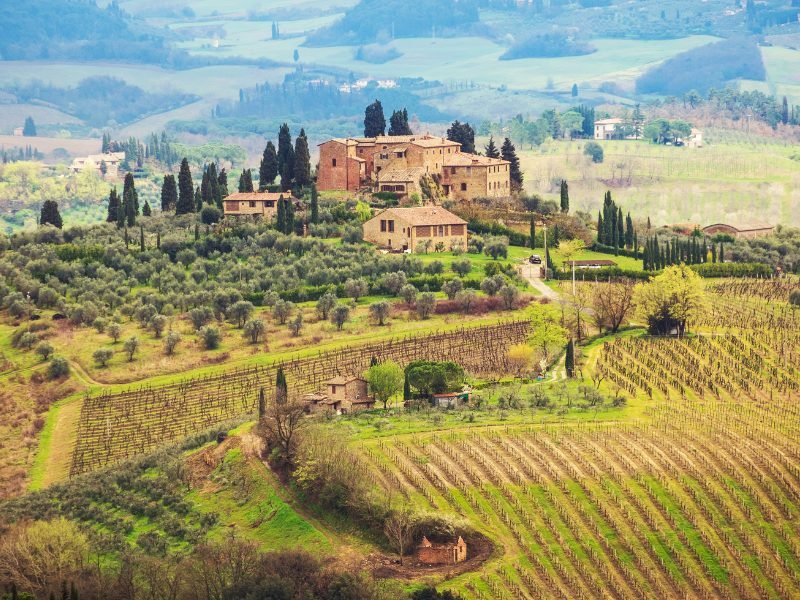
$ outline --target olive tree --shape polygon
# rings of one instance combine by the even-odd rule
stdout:
[[[331,312],[331,320],[336,326],[338,330],[342,330],[343,326],[349,319],[350,314],[350,310],[348,306],[341,304],[337,304]]]
[[[95,350],[93,354],[93,358],[99,367],[105,368],[113,356],[114,352],[113,350],[106,348],[100,348]]]
[[[232,305],[228,313],[231,319],[235,321],[237,325],[241,329],[251,316],[254,310],[254,306],[250,301],[241,300]]]
[[[263,320],[259,319],[250,319],[244,326],[244,336],[249,339],[252,344],[257,344],[265,333],[266,326]]]
[[[399,294],[403,299],[408,306],[412,306],[416,300],[418,292],[417,288],[411,284],[406,284],[400,289]]]
[[[344,285],[346,295],[356,301],[361,297],[367,294],[368,290],[368,283],[363,279],[348,279]]]
[[[182,338],[178,332],[174,331],[170,331],[165,339],[164,347],[166,356],[171,356],[175,353],[177,346],[180,342]]]
[[[283,300],[278,300],[273,307],[273,316],[277,322],[284,326],[293,311],[294,305],[292,302]]]
[[[435,295],[431,292],[425,292],[420,295],[416,303],[416,308],[418,316],[422,319],[427,319],[434,310],[436,302]]]
[[[205,349],[210,350],[218,348],[221,342],[221,335],[219,330],[215,327],[206,325],[200,329],[199,334],[203,342]]]
[[[380,301],[370,305],[369,310],[371,315],[377,322],[379,326],[383,326],[390,315],[391,309],[389,302],[384,301]]]
[[[124,342],[123,349],[128,356],[128,362],[133,361],[134,356],[138,349],[140,344],[139,340],[136,336],[132,336]]]
[[[453,300],[459,292],[464,289],[464,285],[461,279],[456,278],[450,280],[446,282],[442,285],[442,292],[445,293],[449,300]]]
[[[389,360],[375,365],[374,365],[367,370],[365,378],[369,384],[369,388],[376,401],[382,403],[385,410],[391,398],[402,391],[405,379],[403,369],[395,362]]]
[[[499,290],[499,294],[502,299],[505,310],[510,310],[514,308],[514,306],[518,299],[520,294],[519,290],[516,286],[508,284],[504,286]]]
[[[328,291],[318,299],[316,306],[316,309],[322,320],[327,320],[332,309],[336,306],[337,300],[336,294],[332,291]]]

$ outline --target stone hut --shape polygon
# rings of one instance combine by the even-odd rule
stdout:
[[[431,565],[456,564],[467,560],[467,544],[460,535],[456,543],[436,544],[432,543],[424,536],[417,550],[418,559],[420,563]]]

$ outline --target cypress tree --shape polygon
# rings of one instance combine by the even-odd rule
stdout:
[[[240,174],[238,187],[238,191],[241,193],[246,192],[246,171],[247,170],[243,169],[241,174]]]
[[[553,247],[558,247],[560,242],[560,231],[558,225],[555,225],[553,229],[552,244]]]
[[[285,229],[284,233],[288,235],[294,233],[295,216],[294,213],[294,205],[291,198],[285,200]]]
[[[650,262],[649,248],[649,244],[647,242],[644,247],[643,258],[643,271],[650,271],[652,270]]]
[[[146,250],[145,245],[145,241],[143,228],[144,227],[140,226],[140,251],[143,252]]]
[[[275,399],[277,404],[285,404],[288,399],[288,387],[284,371],[282,365],[278,367],[276,376]]]
[[[248,168],[245,172],[245,192],[254,192],[254,185],[252,175],[252,170]]]
[[[283,233],[285,232],[286,224],[286,218],[285,207],[284,202],[282,196],[278,199],[276,218],[276,226],[277,230]]]
[[[566,180],[562,180],[561,184],[560,193],[560,205],[562,213],[569,213],[569,196],[568,185]]]
[[[23,131],[23,136],[28,137],[33,137],[37,136],[37,131],[34,120],[31,116],[27,116],[24,122]]]
[[[156,235],[156,248],[160,250],[160,232],[157,232]]]
[[[195,212],[199,213],[202,209],[203,203],[201,188],[200,186],[197,186],[195,192]]]
[[[536,229],[535,218],[531,216],[530,223],[530,246],[532,249],[536,247]]]
[[[512,191],[518,192],[522,190],[523,186],[523,178],[518,157],[514,146],[509,138],[505,138],[501,151],[502,159],[510,163],[510,173],[511,187]]]
[[[70,583],[70,600],[79,600],[79,597],[74,581]]]
[[[213,203],[214,199],[210,181],[210,174],[207,167],[204,171],[200,188],[201,190],[201,196],[202,204],[208,204]],[[202,209],[202,205],[197,207],[197,213]]]
[[[724,244],[720,243],[719,253],[718,255],[720,264],[725,262],[724,255]]]
[[[178,199],[176,205],[176,214],[179,215],[195,212],[195,208],[194,187],[191,173],[187,159],[183,158],[181,162],[178,179]]]
[[[406,109],[393,111],[392,116],[390,118],[390,126],[388,132],[389,136],[411,135],[412,133],[408,121],[408,114]]]
[[[318,192],[316,184],[312,184],[311,188],[310,209],[310,222],[316,224],[319,220],[319,211]]]
[[[222,210],[222,201],[229,195],[228,186],[228,178],[227,173],[225,168],[222,168],[219,174],[218,179],[219,198],[219,202],[218,207]]]
[[[461,151],[465,153],[472,154],[476,154],[475,141],[475,132],[472,126],[466,122],[462,123],[456,119],[450,126],[446,133],[447,139],[461,144]]]
[[[277,151],[278,167],[278,171],[281,177],[281,187],[285,191],[291,188],[291,182],[294,172],[294,153],[289,125],[285,123],[280,126],[278,138],[278,147]]]
[[[597,233],[598,243],[601,244],[606,245],[605,234],[605,227],[602,214],[599,210],[598,212],[597,229]]]
[[[638,259],[639,249],[637,235],[635,231],[634,230],[633,237],[633,245],[634,259]]]
[[[403,398],[406,403],[411,399],[411,394],[410,385],[407,373],[404,376]]]
[[[575,353],[574,342],[571,338],[566,347],[565,367],[568,378],[573,378],[575,375]]]
[[[211,200],[208,204],[214,204],[221,208],[222,204],[222,199],[220,193],[218,178],[217,168],[215,163],[210,163],[208,168],[209,178],[209,184],[211,192]]]
[[[500,153],[495,144],[493,137],[490,136],[489,144],[485,148],[485,155],[490,158],[500,158]]]
[[[134,178],[132,173],[127,173],[124,180],[124,186],[122,200],[122,205],[123,209],[121,219],[124,218],[128,227],[133,227],[136,223],[136,218],[138,214],[138,195],[135,188]]]
[[[625,242],[625,246],[630,248],[634,246],[634,242],[635,234],[632,219],[630,213],[628,213],[626,219]]]
[[[278,157],[276,149],[272,141],[268,141],[263,154],[259,169],[259,191],[265,191],[269,185],[273,185],[279,173],[278,162]]]
[[[717,261],[717,255],[716,244],[712,243],[711,246],[711,257],[712,263],[716,263]]]
[[[617,246],[620,247],[624,246],[625,240],[624,221],[622,212],[621,207],[618,209],[616,221],[617,231]]]
[[[40,225],[49,224],[59,229],[63,228],[63,222],[59,211],[58,202],[51,200],[46,200],[43,204],[40,213]]]
[[[265,391],[262,386],[259,391],[258,414],[259,420],[261,420],[265,417],[266,413],[266,406]]]
[[[375,102],[367,106],[365,110],[364,127],[364,137],[371,138],[385,135],[386,129],[386,121],[382,105],[380,101],[376,99]]]
[[[161,194],[161,208],[162,212],[167,212],[175,209],[177,204],[178,194],[176,181],[174,175],[170,174],[165,174],[163,180]]]
[[[307,138],[304,129],[301,129],[300,133],[295,142],[294,161],[294,181],[297,186],[301,188],[305,188],[311,184],[311,162]]]
[[[142,208],[142,215],[146,217],[147,217],[151,216],[152,212],[151,208],[148,201],[146,199],[145,202]]]
[[[115,187],[110,190],[108,204],[108,208],[106,222],[113,223],[117,223],[119,219],[118,215],[120,207],[120,200],[117,191]]]

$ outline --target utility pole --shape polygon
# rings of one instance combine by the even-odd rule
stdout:
[[[545,281],[549,280],[548,279],[548,267],[549,267],[548,263],[547,242],[547,226],[545,223],[544,228],[544,263]]]
[[[573,257],[572,262],[572,292],[574,298],[576,294],[575,268],[575,261]]]

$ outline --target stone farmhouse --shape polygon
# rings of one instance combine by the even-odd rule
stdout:
[[[87,169],[92,169],[96,171],[98,175],[103,176],[102,169],[102,165],[104,162],[106,171],[105,176],[113,179],[118,177],[120,163],[125,160],[125,152],[114,152],[112,153],[90,155],[85,157],[75,158],[71,164],[70,169],[73,173],[77,173]]]
[[[413,252],[419,251],[421,243],[427,251],[436,250],[437,246],[449,251],[455,246],[459,246],[466,251],[468,237],[466,221],[439,206],[427,206],[407,208],[388,208],[363,224],[363,239],[385,249]]]
[[[356,192],[366,189],[376,192],[393,192],[403,197],[420,192],[420,179],[427,176],[437,180],[446,198],[454,200],[469,200],[480,197],[505,197],[511,195],[510,178],[510,162],[462,152],[459,143],[426,134],[427,135],[385,136],[366,138],[333,139],[319,145],[320,157],[318,180],[318,188],[322,191],[345,191]]]
[[[417,557],[419,562],[424,564],[431,565],[458,564],[456,563],[464,562],[467,558],[467,545],[460,535],[455,544],[433,544],[424,535],[423,538],[417,549]]]
[[[300,201],[287,193],[254,192],[233,193],[224,199],[223,206],[225,216],[246,216],[261,217],[267,220],[272,219],[277,213],[279,200],[286,199],[290,199],[298,207]]]
[[[345,414],[373,408],[375,402],[374,398],[368,394],[368,385],[366,380],[358,376],[340,376],[326,382],[324,391],[307,394],[304,398],[310,412],[329,411],[339,414]]]

